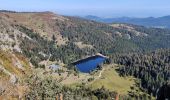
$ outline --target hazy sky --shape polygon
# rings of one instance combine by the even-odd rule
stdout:
[[[135,17],[146,17],[151,16],[155,17],[167,15],[170,15],[170,0],[0,0],[0,9],[10,10],[21,11],[54,11],[60,14],[69,15],[76,15],[80,16],[91,15],[95,15],[105,17],[120,17],[124,16]]]

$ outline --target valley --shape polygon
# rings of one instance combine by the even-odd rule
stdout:
[[[169,80],[170,74],[169,68],[170,62],[170,55],[169,51],[170,45],[170,29],[150,28],[136,25],[119,23],[111,24],[102,23],[84,19],[78,17],[64,16],[49,12],[19,12],[1,11],[0,14],[0,99],[15,99],[13,98],[22,99],[52,99],[57,98],[58,95],[63,95],[63,100],[90,100],[88,99],[97,100],[111,100],[111,98],[119,98],[120,100],[139,99],[145,100],[150,99],[155,99],[156,93],[162,85],[163,85]],[[20,90],[17,93],[16,90]]]

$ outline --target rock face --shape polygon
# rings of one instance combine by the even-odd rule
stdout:
[[[163,85],[159,90],[157,94],[157,100],[170,100],[170,84],[165,84],[167,85]]]

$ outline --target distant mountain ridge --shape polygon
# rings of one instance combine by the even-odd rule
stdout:
[[[124,17],[116,18],[105,18],[89,15],[84,17],[86,19],[97,21],[99,22],[110,23],[126,23],[131,24],[140,25],[148,27],[161,28],[170,28],[170,22],[169,24],[170,20],[170,15],[156,18],[155,17],[139,18]]]

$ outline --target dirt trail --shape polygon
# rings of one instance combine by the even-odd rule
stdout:
[[[98,78],[100,78],[104,70],[104,67],[100,72]]]

